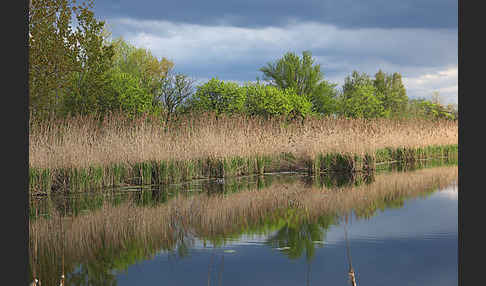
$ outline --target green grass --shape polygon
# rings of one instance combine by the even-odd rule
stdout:
[[[49,169],[29,168],[29,189],[31,193],[41,192],[48,193],[52,191],[75,192],[81,192],[125,185],[154,185],[185,182],[201,178],[227,178],[245,175],[262,174],[270,172],[295,171],[306,170],[308,174],[313,175],[329,172],[353,173],[358,172],[372,172],[382,165],[394,162],[400,162],[406,166],[418,164],[421,160],[442,158],[449,160],[458,158],[458,145],[430,146],[419,148],[386,148],[377,150],[374,154],[326,153],[317,154],[314,158],[299,158],[291,153],[283,153],[273,156],[232,157],[222,158],[213,157],[194,159],[184,161],[180,160],[152,161],[132,163],[114,164],[103,167],[99,166],[92,166],[88,168],[71,168]]]

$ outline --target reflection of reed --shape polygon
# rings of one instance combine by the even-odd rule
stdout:
[[[219,282],[218,285],[221,286],[222,284],[222,275],[224,267],[224,253],[221,257],[221,265],[219,275],[219,280],[218,278]]]
[[[307,284],[305,285],[309,286],[310,284],[310,279],[311,265],[312,261],[307,261],[307,282],[306,280]]]
[[[212,267],[214,264],[214,268],[216,268],[215,261],[215,254],[214,249],[213,249],[208,266],[208,274],[207,285],[209,286],[211,285],[210,281]],[[222,276],[224,265],[224,254],[221,255],[221,260],[220,267],[218,275],[218,285],[221,286],[222,284]]]
[[[61,231],[62,241],[61,240],[62,248],[62,265],[60,282],[59,286],[64,286],[65,284],[65,235],[64,222],[63,224],[61,220],[62,218],[60,212],[59,215],[59,224],[61,228],[60,233]],[[66,215],[66,207],[64,203],[64,218]]]
[[[33,279],[29,286],[36,286],[41,285],[41,283],[38,278],[37,266],[38,262],[37,258],[38,256],[38,240],[37,227],[32,227],[32,225],[31,225],[29,233],[31,234],[31,238],[29,240],[29,247],[29,254],[30,258],[29,260],[31,264],[32,274]],[[36,209],[35,212],[35,217],[37,220],[38,214],[38,209]],[[34,235],[33,243],[32,242],[32,234],[33,230],[35,232]],[[31,244],[33,244],[32,248]]]
[[[352,265],[352,261],[351,256],[347,231],[348,215],[346,215],[345,218],[345,223],[344,227],[345,233],[346,251],[348,260],[349,267],[348,272],[349,279],[352,286],[357,286],[354,269]]]
[[[115,206],[105,205],[99,210],[70,219],[69,228],[65,232],[65,272],[70,273],[82,262],[96,263],[96,271],[107,271],[98,275],[106,280],[114,279],[111,269],[124,269],[136,259],[145,259],[161,249],[175,249],[189,233],[201,238],[213,238],[241,233],[253,226],[261,224],[263,218],[276,219],[290,207],[297,208],[302,215],[296,216],[298,220],[315,220],[325,214],[342,214],[354,209],[363,209],[378,201],[389,201],[405,196],[419,195],[426,191],[447,186],[457,178],[457,167],[443,167],[431,169],[425,169],[408,173],[396,173],[379,175],[373,184],[338,189],[316,188],[305,188],[302,181],[284,185],[276,183],[267,189],[245,191],[229,195],[210,195],[200,194],[188,197],[176,196],[165,204],[153,207],[143,208],[126,203]],[[62,247],[59,223],[66,225],[65,220],[50,220],[43,217],[31,222],[31,235],[31,241],[38,241],[38,248],[31,245],[38,254],[38,264],[43,266],[42,272],[32,264],[32,269],[43,281],[55,277],[56,282],[48,283],[53,285],[58,282],[59,258],[62,252]],[[125,257],[122,253],[132,253],[130,257]],[[67,280],[72,279],[68,274]]]

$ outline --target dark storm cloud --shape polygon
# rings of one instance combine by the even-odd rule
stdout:
[[[102,18],[110,18],[127,17],[142,20],[155,20],[206,25],[219,25],[245,27],[281,26],[293,21],[299,22],[304,21],[324,23],[346,28],[456,28],[458,24],[458,6],[457,0],[407,0],[393,1],[373,0],[363,1],[343,0],[337,1],[325,0],[321,1],[315,0],[298,1],[294,0],[260,0],[230,1],[226,0],[212,1],[189,0],[169,1],[146,0],[142,1],[124,0],[100,0],[95,2],[95,13]]]

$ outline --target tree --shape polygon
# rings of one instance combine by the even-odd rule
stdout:
[[[162,102],[163,106],[164,106],[167,113],[167,121],[169,121],[174,113],[175,113],[177,108],[181,106],[193,93],[193,86],[194,80],[183,74],[180,73],[174,74],[171,68],[163,80],[162,80],[160,88],[160,92],[157,97],[158,101]]]
[[[285,115],[301,116],[304,117],[310,113],[312,105],[307,98],[297,95],[293,89],[289,88],[283,90],[271,85],[265,85],[257,83],[249,83],[244,86],[246,97],[246,111],[251,115],[261,115],[267,117]]]
[[[123,72],[128,73],[139,79],[141,86],[146,89],[148,93],[152,95],[154,100],[153,104],[157,106],[158,102],[157,97],[159,96],[162,83],[169,70],[173,68],[174,64],[173,62],[164,57],[159,60],[148,50],[143,48],[138,48],[127,43],[120,37],[112,42],[114,47],[114,66]]]
[[[191,109],[206,111],[213,111],[219,114],[225,113],[228,114],[244,112],[245,102],[246,96],[243,88],[236,83],[223,81],[213,77],[211,80],[197,87],[197,91],[191,99],[189,103]]]
[[[345,116],[354,117],[365,118],[382,117],[384,114],[384,110],[383,105],[379,98],[376,95],[376,89],[370,77],[365,73],[359,73],[354,70],[351,77],[347,76],[343,87],[343,91],[339,99],[339,113]]]
[[[64,113],[77,113],[86,114],[96,112],[103,112],[105,108],[99,104],[105,96],[109,96],[110,90],[110,76],[109,72],[112,67],[112,61],[114,53],[113,46],[107,42],[108,34],[104,27],[104,22],[98,22],[94,17],[94,13],[90,11],[86,11],[77,16],[78,28],[78,43],[81,48],[77,56],[77,62],[80,67],[79,69],[71,73],[70,81],[65,91],[63,102]]]
[[[444,119],[457,120],[458,116],[457,109],[452,105],[445,106],[439,103],[437,103],[432,100],[427,100],[423,98],[413,99],[409,101],[408,107],[410,116],[422,118],[435,119]]]
[[[340,107],[341,113],[345,116],[359,118],[371,118],[382,117],[384,114],[384,110],[381,102],[375,95],[375,88],[371,85],[366,85],[362,86],[358,86],[353,92],[342,99]]]
[[[312,111],[318,114],[335,114],[337,111],[337,92],[336,88],[337,84],[331,84],[326,81],[322,81],[317,87],[310,99],[312,104]]]
[[[365,73],[360,73],[357,71],[353,71],[351,75],[346,77],[345,80],[342,91],[342,95],[347,98],[353,96],[356,90],[361,87],[368,86],[373,86],[373,82],[369,76]]]
[[[109,76],[109,90],[104,97],[100,98],[99,104],[101,112],[121,110],[132,115],[149,112],[152,107],[152,97],[141,85],[139,81],[134,75],[115,69],[110,71]]]
[[[333,99],[336,94],[334,89],[335,85],[329,83],[323,79],[323,74],[320,69],[320,64],[316,64],[310,51],[304,51],[301,58],[294,53],[290,52],[286,53],[282,58],[273,63],[268,63],[259,70],[264,73],[264,79],[272,85],[284,89],[292,88],[298,95],[307,97],[313,104],[313,110],[320,113],[329,112],[333,110]],[[325,105],[330,103],[330,106]]]
[[[304,51],[301,58],[294,53],[290,52],[286,53],[283,57],[274,63],[268,63],[267,66],[260,68],[260,71],[264,73],[264,80],[269,81],[272,85],[277,86],[282,89],[292,88],[300,95],[308,95],[312,93],[323,76],[320,70],[320,64],[312,65],[315,63],[310,51]]]
[[[92,11],[93,1],[89,0],[77,6],[74,0],[30,0],[29,5],[29,107],[31,112],[40,115],[59,111],[66,94],[72,92],[75,88],[73,80],[73,73],[80,73],[84,70],[89,70],[93,78],[98,79],[97,75],[103,74],[112,55],[111,47],[104,45],[103,30],[104,22],[96,20]],[[73,14],[78,28],[72,29]]]
[[[404,85],[403,86],[401,75],[398,73],[393,73],[392,75],[388,75],[380,70],[375,74],[375,79],[373,82],[376,89],[376,96],[382,101],[384,110],[386,115],[389,116],[403,115],[405,111],[408,99]]]

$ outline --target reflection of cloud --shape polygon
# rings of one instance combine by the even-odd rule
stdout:
[[[275,234],[274,233],[273,231],[272,233],[262,234],[243,234],[237,238],[235,239],[229,239],[224,243],[224,247],[239,246],[245,246],[264,245],[268,238]],[[212,246],[211,242],[206,242],[206,248],[201,240],[197,239],[196,238],[193,249],[200,249],[211,248]]]
[[[192,24],[180,24],[166,21],[148,20],[138,20],[127,18],[117,18],[106,21],[112,27],[114,36],[122,36],[132,44],[150,49],[155,56],[168,58],[174,61],[176,69],[193,77],[202,78],[218,77],[225,80],[250,81],[263,74],[257,70],[266,64],[279,58],[288,50],[299,54],[304,50],[310,50],[321,65],[325,76],[341,85],[345,76],[356,70],[374,75],[380,68],[387,73],[400,72],[403,77],[410,97],[427,95],[438,89],[444,96],[457,98],[457,29],[365,28],[360,29],[342,28],[333,25],[310,22],[297,22],[282,27],[272,26],[253,28],[217,25],[211,26]]]
[[[457,187],[453,187],[455,188],[449,188],[439,191],[437,195],[438,197],[445,198],[457,201],[458,199],[458,191]]]

